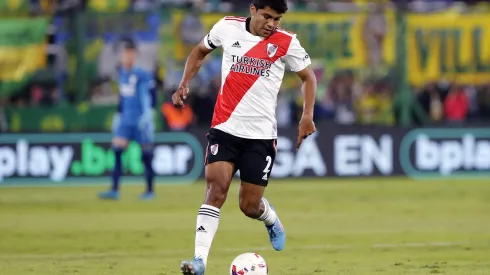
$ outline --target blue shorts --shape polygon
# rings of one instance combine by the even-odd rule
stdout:
[[[139,128],[138,125],[121,124],[116,127],[114,135],[117,137],[126,139],[130,141],[135,141],[141,144],[148,144],[153,142],[154,136],[154,126],[150,122],[145,128]]]

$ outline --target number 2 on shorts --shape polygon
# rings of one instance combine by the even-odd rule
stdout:
[[[262,179],[265,180],[267,180],[267,175],[270,171],[270,169],[272,162],[272,158],[269,156],[266,157],[267,164],[264,170],[262,171],[265,173]]]

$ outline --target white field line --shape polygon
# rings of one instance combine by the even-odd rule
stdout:
[[[60,254],[27,254],[5,255],[0,255],[0,260],[31,259],[55,259],[62,260],[79,259],[96,258],[119,257],[123,257],[138,256],[142,257],[174,255],[177,253],[191,253],[191,248],[185,249],[163,250],[151,252],[118,252],[96,253]],[[383,249],[410,248],[437,247],[453,247],[467,245],[471,243],[465,242],[414,242],[410,243],[378,243],[370,245],[338,245],[326,244],[310,245],[289,247],[288,250],[341,250],[361,248]],[[263,246],[259,247],[227,248],[218,248],[212,249],[212,251],[231,252],[249,252],[268,251],[273,249],[269,246]]]

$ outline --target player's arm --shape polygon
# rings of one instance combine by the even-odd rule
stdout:
[[[123,96],[119,95],[118,102],[117,110],[113,117],[111,127],[112,132],[115,133],[121,122],[122,104],[122,97]]]
[[[192,51],[188,57],[185,67],[183,77],[179,86],[183,86],[187,87],[189,82],[197,73],[204,62],[206,56],[214,50],[214,48],[209,48],[206,46],[204,41],[201,41]]]
[[[140,123],[150,123],[153,117],[153,112],[151,96],[150,92],[150,79],[149,77],[145,75],[139,84],[139,94],[138,94],[140,102],[142,107],[142,112],[143,110],[142,116],[140,119]]]
[[[309,56],[296,37],[293,37],[291,44],[288,50],[286,60],[291,70],[295,72],[299,76],[303,83],[302,86],[302,92],[304,100],[302,117],[299,124],[298,131],[298,138],[296,147],[299,148],[301,145],[303,140],[316,131],[315,125],[313,121],[315,101],[317,90],[317,81],[314,73],[311,67],[311,61]]]
[[[188,57],[185,66],[184,70],[183,77],[179,85],[177,92],[172,96],[173,104],[177,106],[184,106],[183,100],[186,99],[189,89],[188,87],[189,83],[199,70],[204,62],[206,56],[214,50],[212,49],[208,49],[202,40],[192,51]]]
[[[120,94],[118,98],[117,113],[121,113],[122,111],[122,97]]]
[[[295,147],[299,148],[303,140],[316,131],[315,125],[313,121],[314,115],[314,109],[317,90],[317,82],[316,77],[310,65],[304,69],[296,73],[303,82],[302,86],[303,102],[303,110],[302,117],[299,124],[297,146]]]
[[[183,77],[179,85],[178,89],[172,96],[173,105],[182,107],[184,104],[183,100],[185,100],[189,91],[188,87],[189,83],[199,70],[203,63],[207,55],[217,48],[221,46],[221,42],[222,40],[221,36],[223,31],[223,19],[218,22],[204,38],[192,51],[188,57],[185,65]]]
[[[149,87],[149,90],[151,98],[151,105],[152,109],[156,109],[157,101],[158,97],[157,92],[158,94],[158,90],[156,78],[155,76],[150,76],[150,79],[148,83]]]
[[[303,113],[302,117],[305,117],[313,119],[314,113],[315,100],[317,91],[317,82],[316,77],[310,65],[304,69],[296,73],[302,81],[302,92],[304,99],[303,109]]]

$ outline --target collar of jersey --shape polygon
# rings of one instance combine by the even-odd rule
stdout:
[[[245,26],[246,30],[249,34],[251,36],[259,41],[266,39],[264,38],[263,37],[252,34],[250,29],[251,17],[248,17],[245,22]]]
[[[249,16],[246,20],[246,31],[250,33],[251,34],[252,34],[250,29],[250,25],[251,19]]]

